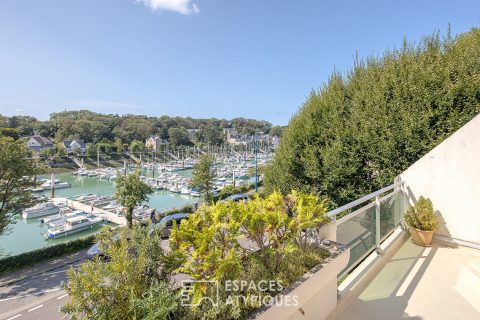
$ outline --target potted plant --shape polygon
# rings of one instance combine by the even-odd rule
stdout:
[[[423,246],[430,246],[432,241],[433,233],[437,228],[438,224],[437,218],[434,212],[432,203],[430,199],[421,196],[418,200],[414,207],[410,208],[405,215],[405,220],[406,224],[410,226],[410,231],[412,238],[412,240],[415,244]]]

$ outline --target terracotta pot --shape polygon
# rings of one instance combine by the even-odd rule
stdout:
[[[433,233],[433,231],[427,231],[414,228],[410,228],[410,233],[412,237],[412,241],[416,244],[422,246],[430,246],[432,241]]]

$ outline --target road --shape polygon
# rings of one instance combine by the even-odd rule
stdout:
[[[46,319],[50,320],[65,319],[69,318],[59,310],[68,300],[68,296],[63,288],[63,284],[67,281],[66,273],[72,265],[75,268],[82,263],[86,250],[84,250],[75,254],[40,264],[0,277],[0,320],[41,320]],[[169,244],[168,240],[162,240],[161,247],[165,250],[169,251]]]
[[[32,319],[36,320],[47,319],[51,320],[60,319],[65,319],[68,317],[61,313],[60,309],[68,300],[68,296],[62,286],[67,281],[66,272],[72,265],[67,265],[53,270],[34,275],[28,278],[0,288],[0,319],[5,320],[25,320]],[[76,267],[80,262],[77,262],[72,266]]]

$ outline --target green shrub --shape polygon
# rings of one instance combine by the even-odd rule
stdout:
[[[480,109],[480,29],[474,29],[455,38],[443,37],[436,33],[417,44],[405,42],[402,47],[386,52],[383,56],[367,58],[363,61],[356,61],[350,71],[341,74],[334,71],[327,84],[312,92],[290,122],[284,133],[272,164],[267,167],[264,180],[267,191],[277,190],[286,195],[292,189],[329,196],[334,204],[338,206],[352,201],[392,183],[395,177],[478,114]]]
[[[438,220],[434,212],[433,206],[431,200],[422,196],[418,200],[414,207],[410,207],[405,216],[405,221],[410,227],[426,231],[435,231],[438,226]]]
[[[277,281],[286,287],[321,261],[329,254],[315,245],[319,238],[315,230],[331,220],[326,214],[325,201],[320,200],[317,196],[293,192],[285,197],[275,191],[264,199],[257,196],[247,202],[218,202],[208,206],[203,206],[187,220],[182,221],[179,228],[173,228],[170,239],[171,252],[178,267],[177,272],[185,273],[195,280],[218,281],[221,287],[230,280],[237,281],[242,280],[255,283],[259,281]],[[220,305],[212,307],[210,303],[185,311],[185,319],[241,319],[260,306],[260,300],[249,300],[226,304],[232,292],[219,290]],[[202,301],[202,297],[211,297],[217,293],[201,282],[193,284],[194,302]],[[243,297],[273,296],[279,292],[260,292],[254,289],[245,288],[240,292]],[[241,246],[242,239],[250,245]]]
[[[105,229],[100,232],[97,237],[102,252],[109,257],[109,261],[102,261],[97,259],[84,261],[77,269],[71,268],[67,274],[69,280],[65,288],[71,299],[61,310],[73,319],[171,319],[170,316],[178,307],[177,293],[171,290],[168,285],[169,275],[164,273],[163,269],[170,269],[165,260],[165,253],[160,245],[162,240],[159,228],[150,233],[151,228],[143,228],[136,224],[132,229],[122,228],[116,232],[117,237],[112,237],[112,233]]]
[[[162,212],[162,216],[166,216],[177,213],[192,213],[194,212],[194,208],[193,205],[186,205],[180,208],[176,208]]]
[[[67,242],[54,245],[21,254],[0,259],[0,274],[2,274],[26,267],[36,263],[42,262],[47,260],[76,252],[93,245],[95,239],[94,235],[85,237]]]
[[[218,201],[223,200],[232,195],[242,193],[246,193],[251,190],[255,190],[255,184],[250,184],[235,188],[232,186],[227,186],[223,188],[220,192],[213,196],[213,201]],[[261,183],[263,182],[259,181],[258,185],[259,187],[263,184]]]

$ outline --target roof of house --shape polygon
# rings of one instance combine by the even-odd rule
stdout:
[[[34,140],[40,144],[40,146],[49,146],[53,145],[53,141],[50,139],[49,138],[36,135],[29,137]]]
[[[86,148],[86,146],[83,140],[64,140],[63,143],[64,147],[67,148],[71,148],[72,144],[77,143],[80,147],[81,148]]]

